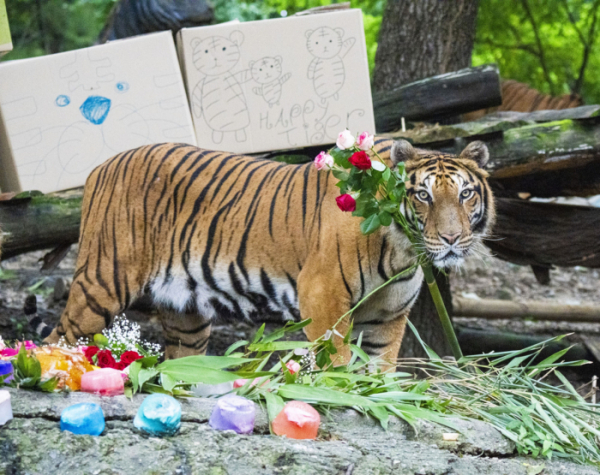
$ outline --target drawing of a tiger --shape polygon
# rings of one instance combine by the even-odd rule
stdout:
[[[183,144],[157,144],[119,154],[94,170],[85,184],[78,260],[68,302],[60,322],[45,341],[55,344],[62,335],[70,343],[103,330],[144,291],[149,291],[162,309],[161,319],[167,344],[166,358],[205,353],[213,320],[219,316],[260,320],[263,316],[276,314],[283,320],[313,319],[304,331],[311,341],[321,336],[360,299],[414,262],[414,252],[401,230],[395,224],[364,237],[358,228],[361,220],[337,209],[335,198],[340,192],[330,171],[316,169],[312,164],[292,165],[251,157],[205,150]],[[415,149],[407,142],[376,139],[375,148],[389,165],[405,162],[408,175],[407,191],[417,214],[408,216],[421,226],[427,251],[438,267],[458,265],[484,235],[494,220],[494,201],[483,169],[489,157],[486,145],[473,141],[458,157]],[[376,293],[354,312],[354,334],[363,333],[362,347],[368,353],[396,360],[409,311],[419,293],[423,277],[419,268]],[[349,351],[338,336],[333,336],[341,358],[348,358]],[[344,335],[349,322],[343,322],[337,329]]]

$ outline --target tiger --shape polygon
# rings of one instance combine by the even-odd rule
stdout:
[[[372,295],[352,313],[352,337],[362,334],[362,350],[391,366],[396,359],[410,310],[418,297],[424,276],[420,267],[413,265],[418,255],[399,226],[393,224],[365,237],[360,230],[360,220],[336,206],[337,186],[331,170],[318,170],[312,163],[293,165],[260,158],[207,150],[184,144],[154,144],[118,154],[94,170],[85,183],[79,249],[74,277],[66,307],[56,328],[37,326],[49,344],[64,339],[71,344],[102,331],[139,296],[148,291],[160,310],[167,359],[206,353],[212,322],[218,317],[261,321],[267,316],[285,321],[312,320],[303,330],[310,342],[326,334],[337,322],[332,338],[338,353],[336,362],[348,361],[350,350],[341,337],[350,330],[350,317],[337,321],[367,295],[404,270],[404,274]],[[438,268],[460,265],[490,228],[495,218],[494,200],[484,168],[490,155],[483,142],[472,142],[457,156],[413,148],[409,142],[376,138],[374,148],[390,168],[404,162],[407,175],[406,193],[413,206],[406,207],[405,214],[422,232],[424,251]]]

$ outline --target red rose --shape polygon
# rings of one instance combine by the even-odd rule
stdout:
[[[340,210],[347,212],[352,212],[356,210],[356,201],[351,195],[347,194],[343,194],[336,198],[336,202]]]
[[[92,357],[95,355],[100,351],[98,347],[94,346],[89,346],[85,349],[84,353],[90,364],[94,364]]]
[[[134,351],[126,351],[121,355],[120,362],[124,363],[126,367],[127,366],[128,366],[135,361],[142,358],[143,357],[136,352]]]
[[[97,353],[97,365],[101,368],[115,368],[116,362],[110,351],[111,350],[102,350]]]
[[[371,168],[371,161],[369,157],[365,151],[355,152],[349,159],[349,162],[353,165],[362,170],[366,170]]]
[[[122,371],[129,365],[122,361],[118,361],[113,368],[117,370]]]

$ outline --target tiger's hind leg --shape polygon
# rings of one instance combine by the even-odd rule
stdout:
[[[92,338],[94,334],[99,333],[110,325],[113,317],[124,310],[114,292],[110,292],[100,284],[90,284],[80,275],[73,283],[69,295],[66,307],[57,326],[45,340],[46,343],[57,343],[62,336],[70,344],[75,344],[81,338]]]
[[[165,359],[171,359],[200,354],[205,354],[208,345],[211,328],[211,321],[195,313],[180,313],[169,310],[161,310],[160,315],[166,344],[165,353]]]

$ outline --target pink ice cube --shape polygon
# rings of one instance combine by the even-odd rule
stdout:
[[[110,368],[103,368],[96,370],[87,372],[82,375],[81,380],[81,391],[98,394],[104,396],[112,396],[119,395],[124,393],[124,383],[121,371]]]

